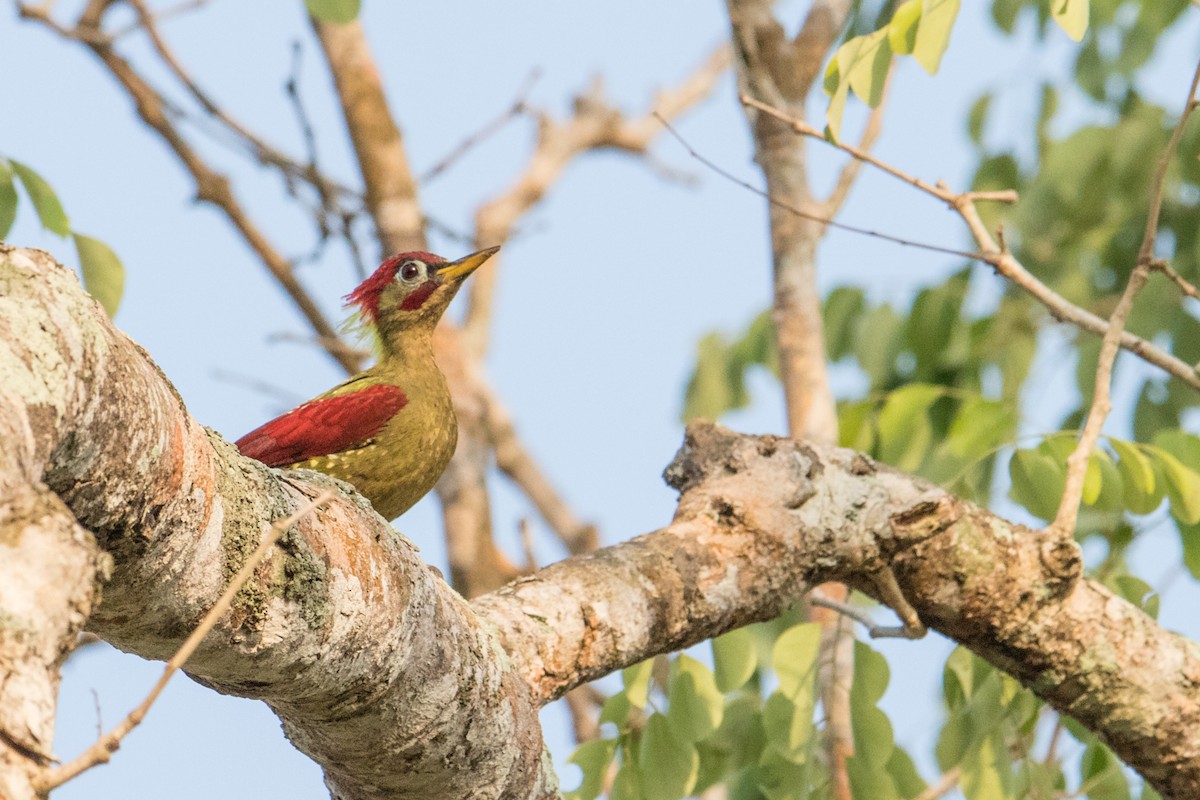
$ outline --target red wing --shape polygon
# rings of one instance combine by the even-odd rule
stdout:
[[[255,459],[271,467],[287,466],[312,458],[351,449],[375,436],[394,415],[407,404],[407,396],[398,386],[376,385],[354,392],[310,401],[246,434],[235,443],[242,455]]]

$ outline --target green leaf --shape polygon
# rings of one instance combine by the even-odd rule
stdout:
[[[992,99],[991,93],[985,93],[977,99],[970,109],[968,116],[968,133],[973,142],[982,147],[984,127]]]
[[[948,47],[951,32],[958,13],[960,4],[960,0],[923,0],[923,11],[912,55],[929,74],[935,74],[939,68],[942,57]]]
[[[745,628],[738,628],[714,639],[711,643],[713,655],[716,686],[723,692],[732,692],[744,685],[754,673],[757,666],[756,648],[753,634]]]
[[[651,658],[622,670],[622,677],[625,693],[632,705],[640,709],[645,707],[649,695],[650,681],[655,660]]]
[[[1147,448],[1155,459],[1160,475],[1164,481],[1166,493],[1170,500],[1172,515],[1181,522],[1191,525],[1200,522],[1200,475],[1185,465],[1171,453],[1159,447]]]
[[[1010,462],[1009,469],[1011,481],[1010,497],[1036,516],[1046,520],[1053,519],[1057,512],[1065,484],[1065,466],[1058,460],[1039,449],[1022,449],[1015,452]]]
[[[922,779],[911,758],[901,747],[893,747],[892,751],[887,763],[886,769],[900,795],[906,798],[916,797],[927,788],[926,782]]]
[[[780,635],[775,644],[771,660],[779,681],[779,692],[790,698],[800,695],[812,685],[820,643],[820,625],[816,623],[803,623],[790,628]]]
[[[1003,745],[996,742],[997,737],[986,737],[976,757],[967,759],[963,766],[961,781],[963,793],[972,800],[1011,800],[1011,796],[1005,790],[999,766],[1003,757]]]
[[[973,395],[962,401],[942,443],[938,446],[926,477],[937,482],[944,482],[961,474],[963,470],[992,454],[998,448],[1012,440],[1016,430],[1017,416],[1014,409],[1008,404]]]
[[[915,472],[930,450],[933,437],[933,429],[928,417],[929,408],[944,394],[944,387],[924,384],[909,384],[890,393],[878,417],[877,423],[880,443],[878,458],[906,472]]]
[[[620,768],[614,778],[613,785],[609,796],[611,800],[642,800],[641,781],[635,764],[625,761]]]
[[[1085,791],[1089,800],[1129,800],[1130,796],[1128,783],[1121,769],[1120,763],[1108,749],[1099,743],[1088,745],[1081,757],[1080,768],[1082,783],[1081,788]]]
[[[699,755],[691,744],[677,736],[667,719],[658,712],[650,716],[643,731],[638,753],[638,766],[641,773],[653,779],[646,781],[642,787],[642,796],[647,800],[677,800],[689,794],[695,784],[699,768]]]
[[[15,218],[18,198],[13,180],[13,172],[6,160],[0,158],[0,240],[4,239],[10,231]]]
[[[704,664],[686,655],[681,655],[676,659],[668,693],[669,705],[667,718],[680,738],[686,741],[695,742],[706,738],[718,728],[722,720],[725,706],[723,694],[717,687],[713,674]]]
[[[307,11],[313,18],[323,22],[339,24],[349,23],[357,18],[360,12],[361,0],[305,0]]]
[[[1184,564],[1194,578],[1200,579],[1200,525],[1187,525],[1180,523],[1178,527],[1183,551],[1183,560]]]
[[[1051,0],[1052,15],[1054,19],[1070,38],[1077,42],[1081,41],[1088,27],[1089,5],[1089,0]]]
[[[815,704],[815,681],[808,697],[800,697],[798,703],[777,690],[767,698],[762,711],[762,721],[767,743],[777,755],[793,763],[799,763],[806,760],[810,751],[815,730],[813,715]]]
[[[593,800],[602,792],[607,771],[616,753],[617,739],[599,739],[580,744],[568,759],[568,763],[578,766],[582,772],[582,779],[579,787],[564,794],[570,800]]]
[[[1102,487],[1102,475],[1098,453],[1092,452],[1089,457],[1086,467],[1081,496],[1082,503],[1093,506],[1100,495]]]
[[[1146,612],[1150,616],[1156,618],[1158,613],[1160,601],[1159,596],[1150,585],[1141,579],[1130,575],[1124,575],[1113,578],[1113,587],[1119,596]]]
[[[904,324],[903,319],[889,305],[879,305],[864,315],[856,329],[854,352],[860,365],[870,378],[872,388],[879,388],[886,384],[894,374],[896,356],[899,351]]]
[[[851,691],[851,702],[873,706],[877,704],[886,691],[890,678],[890,671],[885,657],[861,641],[854,641],[854,674]]]
[[[1124,481],[1120,472],[1113,460],[1105,451],[1097,449],[1093,452],[1089,461],[1089,470],[1094,463],[1098,468],[1100,477],[1098,481],[1100,487],[1097,496],[1090,504],[1100,511],[1119,512],[1126,510],[1124,499],[1127,493],[1124,487]]]
[[[110,318],[114,317],[122,299],[125,282],[125,269],[116,254],[104,243],[96,239],[75,232],[73,236],[80,262],[84,283],[87,290],[102,306]]]
[[[843,64],[841,68],[846,76],[852,90],[871,108],[877,107],[882,99],[892,57],[892,52],[886,30],[880,30],[863,37],[862,45],[854,56],[852,64]]]
[[[841,287],[830,292],[824,303],[823,318],[827,355],[833,361],[837,361],[850,352],[854,341],[854,326],[865,305],[863,291],[857,288]]]
[[[839,410],[838,418],[839,426],[839,442],[840,446],[869,453],[874,451],[875,434],[873,422],[874,418],[874,404],[868,400],[862,402],[842,404]]]
[[[69,221],[53,189],[39,174],[29,167],[15,160],[10,160],[11,168],[23,185],[34,206],[43,227],[61,236],[66,236],[70,231]]]
[[[1110,438],[1109,443],[1120,459],[1117,464],[1124,487],[1124,504],[1129,511],[1138,514],[1149,513],[1160,505],[1163,495],[1162,490],[1156,486],[1155,472],[1153,464],[1141,451],[1138,445],[1118,439]]]
[[[625,691],[621,691],[609,697],[603,704],[599,718],[601,724],[608,722],[616,725],[618,729],[624,729],[628,723],[630,712],[634,709]]]
[[[914,50],[918,27],[922,14],[921,0],[906,0],[895,12],[888,26],[888,38],[891,49],[897,54],[904,55],[910,54]]]

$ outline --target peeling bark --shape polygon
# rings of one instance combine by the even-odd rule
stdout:
[[[1097,583],[1081,579],[1077,547],[1004,521],[933,486],[841,449],[768,436],[746,436],[706,424],[694,426],[665,478],[681,492],[677,513],[668,527],[617,546],[560,562],[468,604],[417,558],[416,550],[340,483],[344,495],[291,529],[187,667],[191,674],[218,691],[266,700],[298,747],[322,764],[333,797],[551,797],[557,792],[537,724],[537,707],[579,684],[636,662],[775,615],[818,582],[839,579],[875,596],[889,574],[928,625],[970,647],[1095,732],[1168,798],[1200,797],[1200,647],[1168,631]],[[0,442],[0,486],[7,501],[0,519],[0,619],[0,789],[22,798],[49,750],[57,665],[84,619],[109,556],[114,569],[88,627],[124,649],[152,658],[172,654],[270,523],[334,482],[318,473],[269,470],[247,459],[187,416],[181,400],[141,349],[113,329],[69,272],[38,251],[0,248]],[[18,636],[8,621],[22,613],[31,631]]]

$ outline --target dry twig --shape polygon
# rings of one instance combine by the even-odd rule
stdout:
[[[583,153],[609,148],[643,156],[660,130],[657,118],[676,118],[708,96],[720,75],[729,67],[730,55],[727,47],[721,47],[678,87],[655,98],[651,112],[632,120],[610,105],[603,95],[602,85],[597,81],[587,93],[576,98],[571,119],[560,123],[543,113],[539,115],[537,142],[527,164],[513,184],[497,196],[479,207],[475,217],[475,239],[477,246],[501,244],[507,240],[518,220],[538,204],[573,159]],[[475,276],[470,287],[469,304],[463,326],[465,346],[472,357],[479,359],[486,350],[496,280],[500,265],[494,257],[489,268]]]
[[[234,195],[228,179],[211,168],[170,120],[167,101],[122,57],[115,52],[107,38],[102,35],[101,22],[107,3],[90,3],[74,28],[67,29],[53,19],[45,8],[21,5],[18,10],[23,17],[36,21],[67,38],[80,41],[87,45],[130,95],[142,120],[166,142],[195,181],[198,199],[212,204],[221,210],[292,300],[318,336],[325,340],[337,340],[339,335],[296,277],[289,262],[268,241],[265,235],[251,219]],[[358,370],[359,362],[347,358],[344,352],[327,349],[327,353],[351,373]]]
[[[106,735],[102,736],[78,757],[66,764],[44,772],[36,787],[38,793],[45,793],[71,780],[90,768],[109,761],[126,736],[141,723],[174,674],[179,671],[220,619],[230,608],[235,597],[277,541],[287,530],[334,497],[334,490],[326,489],[291,515],[274,523],[258,546],[233,577],[223,593],[175,654],[167,663],[161,676],[145,699],[120,723]]]
[[[1074,450],[1067,460],[1067,475],[1063,494],[1054,520],[1047,530],[1063,537],[1073,537],[1089,460],[1111,408],[1111,389],[1112,373],[1123,332],[1137,294],[1145,284],[1154,265],[1154,249],[1165,188],[1167,173],[1191,113],[1196,105],[1196,93],[1200,83],[1200,64],[1198,64],[1190,84],[1184,109],[1167,145],[1159,160],[1153,181],[1146,225],[1136,262],[1121,297],[1109,319],[1098,358],[1094,383],[1094,394],[1083,431]]]

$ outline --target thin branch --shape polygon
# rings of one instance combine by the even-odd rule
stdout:
[[[360,20],[344,24],[329,23],[313,19],[312,23],[328,65],[358,163],[365,189],[367,210],[375,223],[382,252],[386,254],[426,248],[422,211],[418,196],[418,187],[409,165],[402,132],[390,111],[378,67],[373,58]]]
[[[44,772],[37,782],[36,791],[43,794],[73,779],[83,772],[99,764],[107,763],[129,733],[141,723],[174,674],[181,669],[222,616],[228,612],[235,597],[274,545],[287,530],[335,496],[334,490],[326,489],[291,515],[274,523],[258,546],[233,577],[221,596],[165,666],[163,673],[148,695],[126,718],[107,734],[101,737],[79,756],[67,764]]]
[[[527,77],[518,91],[515,100],[502,112],[469,135],[440,160],[418,177],[419,183],[425,184],[439,176],[470,151],[504,128],[510,122],[529,110],[528,103],[528,96],[541,74],[540,69],[534,69]]]
[[[930,184],[895,167],[869,153],[867,149],[840,142],[830,144],[823,133],[805,121],[786,114],[743,93],[738,99],[745,105],[751,107],[787,124],[796,133],[823,141],[849,154],[855,159],[869,164],[896,178],[940,199],[952,206],[960,196],[943,187]],[[975,200],[989,200],[1011,204],[1017,202],[1018,196],[1015,191],[1008,190],[999,192],[975,193],[967,193]]]
[[[908,628],[903,625],[897,626],[886,626],[877,624],[867,611],[846,603],[830,599],[814,591],[808,598],[811,605],[831,610],[864,626],[871,638],[900,638],[909,639],[913,638]]]
[[[166,101],[129,63],[98,37],[103,9],[87,8],[74,31],[63,29],[43,9],[20,6],[22,16],[39,22],[67,37],[83,41],[108,69],[134,101],[137,112],[144,122],[166,142],[195,180],[198,199],[212,204],[222,211],[293,301],[319,337],[330,340],[338,339],[337,332],[297,279],[290,264],[267,240],[265,235],[251,220],[234,195],[228,179],[210,168],[169,119]],[[327,348],[327,352],[349,372],[357,371],[359,362],[346,358],[344,353]]]
[[[566,704],[572,719],[572,729],[575,741],[579,744],[599,738],[600,730],[598,718],[600,709],[604,700],[603,696],[588,683],[568,691],[563,699]]]
[[[162,10],[154,14],[151,19],[160,23],[173,18],[200,8],[207,4],[209,0],[187,0],[176,5]],[[139,15],[139,20],[113,32],[110,39],[114,42],[143,28],[145,24],[146,15]]]
[[[475,241],[477,246],[501,244],[508,240],[517,222],[546,196],[548,191],[578,155],[608,148],[642,156],[662,130],[656,120],[660,117],[676,118],[708,96],[730,62],[729,48],[723,47],[717,50],[681,85],[656,97],[652,104],[653,111],[633,120],[609,104],[598,80],[587,93],[576,98],[572,116],[566,122],[557,122],[545,113],[539,116],[537,142],[527,164],[515,181],[496,197],[480,206],[475,216]],[[488,269],[475,276],[470,286],[469,303],[463,326],[465,346],[474,359],[482,357],[486,349],[496,282],[500,265],[494,258]]]
[[[1177,286],[1180,291],[1185,295],[1194,299],[1200,299],[1200,295],[1196,287],[1184,278],[1164,260],[1160,259],[1154,259],[1151,264],[1151,268],[1162,273]]]
[[[976,201],[1015,202],[1017,193],[1011,191],[954,193],[942,183],[932,185],[848,144],[838,143],[832,145],[948,204],[961,216],[982,251],[977,253],[949,252],[989,264],[996,272],[1022,289],[1048,310],[1054,318],[1092,334],[1103,336],[1109,329],[1108,321],[1070,302],[1033,276],[1004,246],[1002,234],[997,242],[979,216],[975,205]],[[1144,339],[1124,330],[1120,336],[1120,346],[1200,392],[1200,373],[1196,368]],[[797,133],[826,141],[819,131],[743,94],[742,102],[778,116],[790,124]],[[720,173],[760,195],[762,191],[713,166]],[[898,243],[939,251],[938,247],[926,247],[908,242]],[[808,219],[813,217],[797,209],[787,209]],[[875,236],[879,234],[850,229],[854,232]]]
[[[1159,160],[1153,182],[1147,220],[1135,267],[1131,273],[1123,293],[1109,320],[1109,327],[1104,336],[1097,363],[1094,384],[1094,395],[1083,431],[1075,448],[1067,460],[1067,474],[1064,490],[1056,516],[1048,530],[1063,536],[1073,536],[1089,460],[1107,417],[1112,408],[1111,397],[1112,372],[1119,349],[1120,340],[1137,294],[1148,280],[1154,261],[1153,254],[1166,184],[1167,173],[1189,118],[1196,105],[1196,93],[1200,83],[1200,64],[1198,64],[1189,87],[1186,103],[1168,143]]]
[[[209,116],[218,122],[252,153],[259,162],[277,167],[288,177],[303,180],[311,184],[322,198],[341,194],[357,200],[363,199],[361,194],[326,177],[316,167],[315,161],[305,165],[288,156],[251,131],[222,108],[205,92],[184,68],[160,34],[154,16],[146,6],[144,0],[127,0],[139,16],[138,26],[146,32],[155,51],[171,73]]]
[[[961,766],[954,766],[943,774],[935,783],[931,784],[923,791],[912,800],[936,800],[946,794],[957,786],[959,782],[961,774]]]
[[[903,246],[975,260],[987,260],[983,254],[916,241],[873,230],[839,222],[824,215],[803,210],[751,184],[718,165],[695,150],[681,134],[663,118],[661,121],[668,131],[685,149],[689,155],[720,176],[737,185],[765,199],[772,205],[802,218],[817,222],[832,228],[886,241]]]

